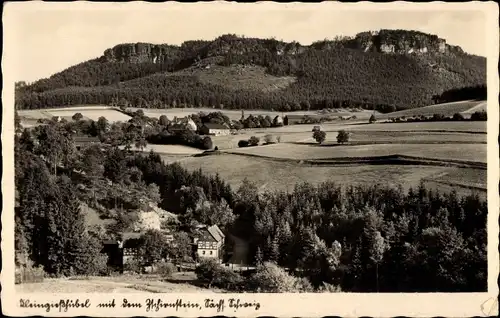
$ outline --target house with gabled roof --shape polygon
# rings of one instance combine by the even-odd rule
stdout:
[[[216,224],[211,226],[200,226],[196,231],[194,238],[194,242],[196,246],[196,255],[199,258],[212,258],[221,259],[223,255],[223,251],[225,239],[225,235]]]
[[[229,135],[230,133],[230,128],[226,125],[221,124],[217,123],[205,123],[199,130],[200,134],[205,135],[215,135],[213,136]]]

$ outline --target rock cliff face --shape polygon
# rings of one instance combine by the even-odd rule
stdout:
[[[159,45],[144,43],[135,43],[137,44],[128,43],[126,44],[121,44],[105,51],[103,56],[106,61],[111,62],[145,63],[147,62],[152,63],[164,63],[167,59],[175,57],[179,54],[180,48],[175,46],[163,44]]]
[[[159,45],[146,43],[126,44],[121,44],[105,51],[103,59],[110,62],[146,63],[162,63],[175,60],[201,59],[222,56],[229,54],[238,55],[266,52],[277,55],[297,55],[313,49],[328,50],[339,48],[347,48],[361,50],[365,52],[378,52],[390,54],[426,54],[431,53],[448,54],[457,54],[464,53],[460,47],[448,45],[445,40],[436,36],[416,31],[396,30],[381,30],[374,32],[362,32],[353,37],[345,37],[330,41],[321,41],[308,46],[304,46],[296,42],[288,43],[271,39],[261,39],[243,38],[232,35],[224,35],[212,41],[188,41],[179,46],[163,44]]]
[[[464,53],[460,47],[448,45],[445,40],[436,36],[415,31],[395,30],[382,30],[378,32],[365,32],[357,34],[355,38],[347,41],[345,46],[366,51],[375,51],[384,53],[403,54],[447,53]]]

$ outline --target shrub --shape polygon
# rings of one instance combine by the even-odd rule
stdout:
[[[344,130],[340,130],[338,133],[337,137],[337,141],[338,143],[343,144],[349,141],[349,133]]]
[[[313,133],[313,137],[317,142],[321,144],[325,141],[326,137],[326,132],[319,130],[315,130]]]
[[[175,265],[169,262],[159,262],[155,267],[155,271],[156,273],[161,275],[164,278],[168,278],[172,276],[174,274],[173,273],[177,272],[177,269]]]
[[[258,137],[254,136],[253,136],[248,140],[249,146],[257,146],[259,144],[260,140]]]
[[[256,272],[250,279],[250,285],[255,291],[264,293],[269,292],[276,293],[291,292],[295,292],[299,291],[298,287],[300,284],[297,278],[287,273],[284,269],[273,263],[266,262],[262,265],[258,267]]]
[[[72,117],[73,120],[75,121],[79,121],[79,120],[83,119],[83,115],[80,113],[75,113]]]
[[[212,149],[213,145],[211,138],[209,136],[203,137],[190,130],[186,130],[181,132],[169,133],[168,131],[164,131],[157,134],[148,135],[146,139],[148,143],[153,144],[177,144],[189,146],[205,150]]]
[[[249,142],[246,140],[240,140],[238,143],[238,147],[247,147],[249,146]]]
[[[24,267],[23,267],[16,269],[15,276],[15,284],[28,283],[39,283],[44,281],[45,275],[46,275],[42,266],[35,266],[30,262]]]
[[[244,281],[243,277],[239,274],[227,268],[221,267],[219,271],[218,271],[213,284],[215,286],[226,289],[226,290],[237,291],[241,289],[243,281]]]
[[[323,284],[318,288],[318,292],[324,293],[328,293],[341,292],[341,288],[338,286],[326,283],[327,282],[323,282]]]
[[[275,140],[273,135],[269,134],[267,135],[265,135],[264,138],[265,143],[268,144],[275,143],[275,141],[273,140]]]
[[[314,292],[314,288],[311,283],[307,278],[303,277],[304,278],[297,279],[296,282],[295,287],[297,290],[297,291],[306,293],[313,292]]]
[[[124,264],[124,271],[129,272],[140,273],[144,270],[143,269],[141,262],[138,259],[134,258],[133,258],[129,260]]]
[[[463,115],[459,113],[455,113],[452,118],[453,120],[458,121],[464,120],[464,116]]]
[[[487,115],[486,111],[477,111],[479,112],[475,112],[472,114],[470,119],[473,121],[486,121],[487,119]]]
[[[373,123],[376,122],[376,118],[375,118],[374,114],[372,114],[369,119],[369,123]]]
[[[203,259],[200,263],[195,269],[195,273],[198,279],[203,282],[208,284],[209,289],[213,283],[219,278],[222,267],[216,260],[210,259]]]
[[[432,118],[433,121],[443,121],[445,118],[445,116],[441,114],[434,114]]]
[[[207,149],[212,149],[213,147],[213,145],[212,141],[210,137],[207,136],[203,138],[202,142],[202,146],[203,148],[209,150]]]

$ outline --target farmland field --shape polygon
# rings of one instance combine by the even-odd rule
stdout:
[[[161,155],[161,154],[176,155],[190,155],[202,153],[204,151],[199,149],[187,146],[181,145],[166,145],[148,144],[142,151],[148,152],[152,150],[157,153]],[[131,150],[136,151],[141,150],[136,147],[132,146]],[[121,146],[122,150],[125,146]]]
[[[403,144],[414,143],[420,144],[435,143],[487,143],[487,134],[455,133],[429,132],[412,132],[390,131],[353,131],[349,140],[350,144],[361,143],[396,143]],[[336,134],[332,133],[327,135],[325,144],[333,143],[337,143],[336,138]],[[310,135],[309,138],[299,141],[302,143],[317,143]]]
[[[438,145],[428,144],[385,144],[352,146],[348,145],[342,146],[326,146],[312,145],[286,144],[282,143],[273,145],[232,149],[230,153],[255,155],[266,157],[293,159],[297,160],[316,159],[322,159],[354,157],[386,156],[395,154],[445,160],[449,159],[479,162],[485,163],[487,160],[486,154],[487,148],[485,144],[442,144]]]
[[[484,170],[477,176],[477,169],[407,165],[385,165],[381,166],[365,165],[341,166],[312,166],[289,162],[281,162],[266,158],[248,157],[226,154],[222,155],[184,159],[180,164],[190,170],[202,169],[203,172],[211,174],[219,173],[222,178],[226,180],[234,187],[238,187],[246,177],[259,186],[260,190],[269,189],[292,190],[296,183],[306,181],[314,184],[329,181],[345,185],[366,184],[401,185],[406,189],[417,186],[421,179],[432,181],[435,176],[450,183],[457,182],[456,175],[461,174],[466,177],[459,182],[466,183],[481,184],[485,187],[486,180]],[[457,192],[463,194],[472,192],[468,189],[458,187]],[[439,184],[435,182],[435,187],[439,188]],[[449,179],[446,174],[450,174]]]
[[[100,116],[105,117],[109,122],[128,121],[131,117],[119,111],[107,106],[80,106],[78,107],[56,108],[52,109],[34,110],[21,110],[17,112],[21,118],[22,123],[30,125],[37,120],[41,118],[50,119],[55,116],[59,116],[68,120],[76,113],[81,113],[84,117],[84,119],[90,119],[97,121]]]
[[[486,121],[465,121],[463,122],[422,122],[400,123],[378,123],[370,124],[350,125],[346,125],[343,129],[355,131],[399,131],[403,132],[420,131],[431,131],[454,132],[487,133],[487,125]]]
[[[456,113],[469,114],[469,115],[475,111],[486,110],[486,101],[477,101],[473,100],[471,101],[465,101],[446,103],[427,106],[404,110],[395,112],[388,114],[381,115],[380,118],[398,117],[407,116],[405,117],[420,116],[433,116],[434,114],[438,114],[446,116],[452,116]]]
[[[163,109],[143,108],[144,114],[150,117],[158,117],[165,114],[170,119],[177,117],[185,117],[185,116],[201,112],[208,113],[218,111],[222,112],[232,120],[240,120],[242,114],[241,110],[220,109],[212,108],[171,108]],[[265,116],[269,116],[273,118],[278,115],[280,116],[291,115],[301,116],[305,115],[312,116],[339,116],[356,115],[357,118],[363,118],[368,119],[374,111],[360,110],[362,111],[355,112],[345,109],[339,109],[338,112],[328,113],[322,113],[318,111],[304,111],[284,112],[260,110],[245,110],[244,114],[246,118],[249,114],[256,116],[260,115]],[[138,110],[138,108],[128,108],[132,111]]]

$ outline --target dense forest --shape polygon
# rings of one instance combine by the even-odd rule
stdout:
[[[188,41],[179,46],[144,44],[123,44],[107,50],[103,56],[71,67],[46,79],[30,84],[18,83],[16,91],[16,109],[32,109],[67,106],[81,104],[110,104],[113,99],[123,100],[132,106],[150,108],[164,108],[189,106],[240,109],[270,109],[287,111],[341,107],[357,107],[387,112],[401,109],[424,106],[443,100],[480,98],[481,94],[476,87],[484,87],[486,83],[486,58],[467,54],[456,48],[446,45],[444,51],[433,49],[439,46],[437,37],[412,31],[385,31],[376,36],[361,34],[356,37],[317,42],[309,46],[268,39],[243,38],[232,35],[224,35],[212,41]],[[265,92],[247,87],[229,87],[210,80],[210,75],[203,80],[199,79],[209,67],[222,67],[228,77],[236,65],[250,65],[264,67],[268,75],[293,77],[297,80],[285,87]],[[382,43],[395,48],[395,53],[388,53],[380,49]],[[424,53],[408,53],[410,49],[420,50],[424,47],[430,49]],[[252,81],[264,81],[263,77],[254,77]]]
[[[179,230],[184,238],[191,224],[218,224],[227,233],[232,233],[250,242],[250,259],[259,266],[264,266],[280,275],[284,269],[310,289],[319,290],[326,284],[337,287],[344,291],[361,292],[377,291],[384,292],[477,292],[486,290],[487,274],[486,235],[487,203],[474,195],[460,197],[453,193],[438,193],[421,186],[406,192],[399,188],[380,186],[342,186],[328,182],[314,186],[306,183],[299,184],[290,192],[268,190],[259,193],[257,186],[245,180],[238,189],[233,189],[217,175],[205,175],[201,170],[189,172],[178,164],[164,164],[158,154],[121,150],[117,145],[91,144],[81,147],[75,145],[73,132],[67,125],[55,121],[32,130],[23,130],[15,139],[15,179],[18,206],[16,210],[16,261],[18,266],[29,263],[43,267],[46,272],[53,275],[90,274],[106,274],[104,256],[99,253],[101,241],[128,229],[137,217],[136,212],[151,202],[177,214],[182,225]],[[82,203],[94,208],[102,217],[116,221],[107,227],[87,224],[81,209]],[[254,280],[236,279],[236,274],[225,273],[241,283],[238,288],[254,290],[274,290],[270,287],[252,285]],[[254,278],[259,278],[263,271],[257,271]],[[262,277],[258,282],[270,282]],[[203,267],[197,272],[203,276]]]

